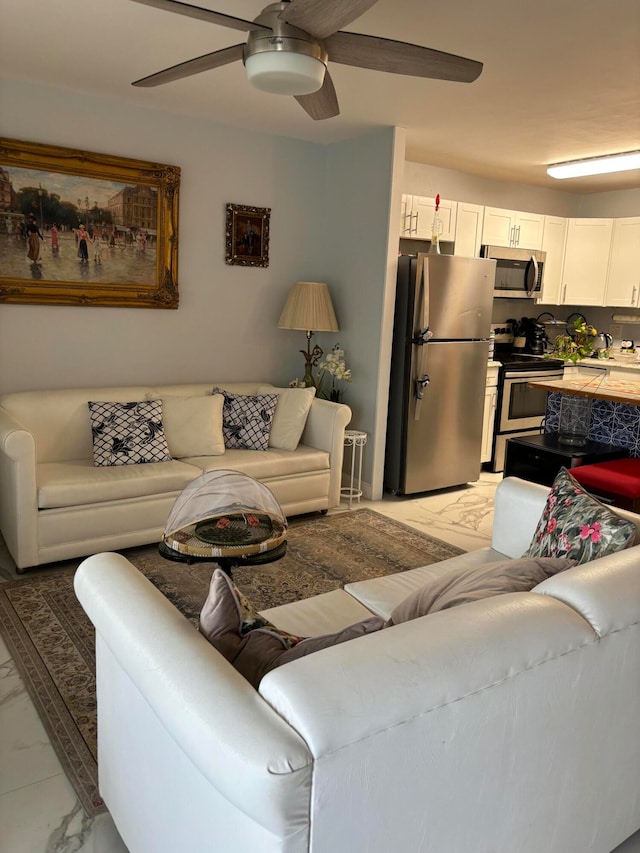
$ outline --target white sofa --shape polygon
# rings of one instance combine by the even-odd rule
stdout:
[[[213,385],[238,394],[264,393],[265,383],[205,383],[164,386],[102,387],[78,389],[20,392],[0,396],[0,530],[19,571],[46,563],[159,541],[171,506],[184,487],[201,473],[221,469],[239,470],[263,482],[272,490],[287,516],[327,509],[339,505],[345,428],[351,417],[350,407],[317,399],[312,402],[302,439],[296,450],[226,450],[223,455],[190,457],[142,465],[94,467],[92,456],[92,437],[87,402],[99,400],[120,402],[141,401],[150,397],[210,395]]]
[[[183,850],[235,853],[240,850],[335,853],[607,853],[640,827],[640,545],[556,575],[529,592],[501,595],[423,617],[323,650],[270,671],[256,691],[121,554],[100,554],[85,560],[76,573],[75,591],[96,628],[100,790],[130,853],[174,853]],[[391,577],[351,584],[343,589],[265,612],[275,624],[297,633],[316,634],[337,630],[374,612],[388,617],[395,603],[433,577],[457,564],[461,571],[485,561],[520,556],[528,546],[548,493],[546,488],[511,477],[498,485],[492,547]]]

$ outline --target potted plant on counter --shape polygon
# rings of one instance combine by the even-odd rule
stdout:
[[[597,329],[587,322],[583,316],[580,315],[573,320],[570,333],[559,335],[555,338],[553,351],[548,354],[548,358],[559,358],[566,362],[575,363],[580,360],[591,356],[594,348],[594,341],[597,334]]]

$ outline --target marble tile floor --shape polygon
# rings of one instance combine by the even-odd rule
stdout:
[[[128,853],[108,813],[88,820],[65,775],[5,645],[0,638],[0,853]],[[413,498],[386,497],[380,501],[362,501],[353,508],[367,506],[396,520],[467,550],[483,547],[490,542],[495,487],[502,475],[483,472],[479,481],[458,489],[450,489]],[[13,562],[0,537],[0,583],[18,578]],[[615,853],[640,853],[640,832],[616,849]],[[338,511],[349,510],[344,503]]]

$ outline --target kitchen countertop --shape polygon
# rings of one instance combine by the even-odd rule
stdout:
[[[529,383],[530,387],[537,388],[551,392],[565,393],[589,398],[636,405],[640,405],[640,381],[615,378],[595,377],[591,378],[581,377],[581,378],[557,380],[553,381],[538,381]]]
[[[624,369],[632,371],[640,371],[640,360],[628,359],[615,359],[615,356],[608,359],[599,359],[589,358],[580,360],[575,364],[579,367],[583,367],[595,369],[611,368],[620,369]]]

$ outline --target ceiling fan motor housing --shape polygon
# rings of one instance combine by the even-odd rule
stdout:
[[[328,59],[328,54],[321,42],[302,30],[287,24],[279,18],[279,14],[289,5],[285,1],[267,6],[254,22],[272,30],[258,29],[250,31],[244,51],[244,62],[248,79],[258,89],[276,94],[299,95],[311,94],[322,87]]]

